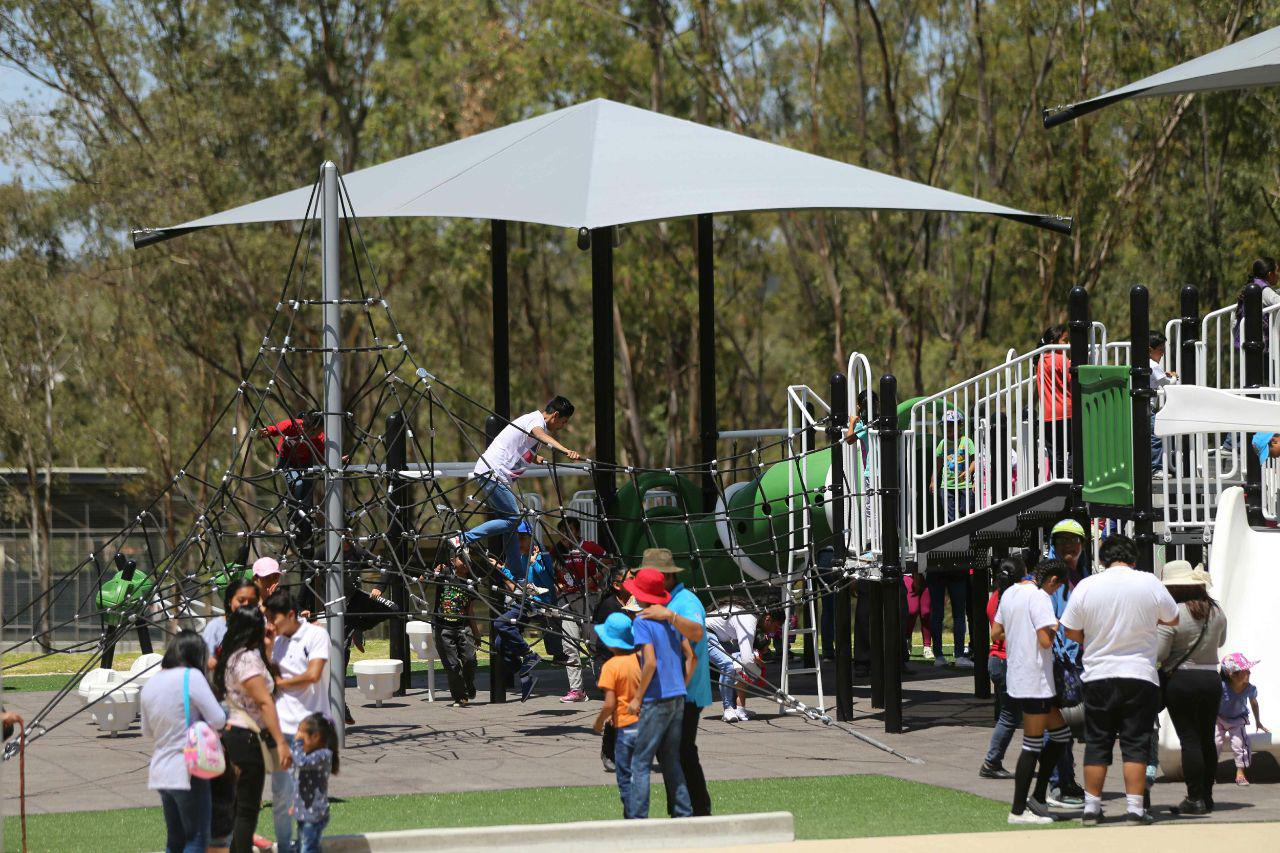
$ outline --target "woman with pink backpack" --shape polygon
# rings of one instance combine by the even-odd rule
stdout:
[[[151,757],[148,788],[159,791],[167,830],[166,853],[204,853],[209,842],[212,807],[209,780],[224,770],[223,757],[216,733],[226,725],[226,715],[214,696],[205,674],[209,654],[200,635],[190,630],[181,630],[167,647],[161,663],[161,670],[146,683],[140,694],[143,733],[155,739],[155,748]]]

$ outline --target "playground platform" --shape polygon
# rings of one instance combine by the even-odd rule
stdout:
[[[613,776],[601,768],[598,739],[589,729],[600,703],[562,704],[557,699],[566,689],[563,671],[542,672],[537,694],[527,703],[487,704],[482,673],[480,701],[468,709],[449,708],[445,692],[428,704],[420,672],[409,695],[376,706],[363,704],[355,689],[347,691],[357,723],[350,729],[341,773],[331,791],[337,797],[612,784]],[[867,682],[855,682],[855,729],[925,763],[914,765],[860,741],[847,731],[777,712],[777,706],[753,698],[748,706],[760,716],[747,723],[725,724],[709,711],[700,726],[699,745],[704,768],[711,779],[744,779],[855,774],[879,774],[948,787],[1005,802],[1010,794],[1010,782],[980,779],[976,774],[990,735],[990,702],[972,698],[972,671],[941,670],[915,662],[904,693],[905,734],[884,735],[882,719],[870,708]],[[116,738],[101,734],[85,714],[33,743],[27,757],[27,806],[30,814],[156,806],[156,796],[146,788],[150,743],[136,726]],[[1280,820],[1276,783],[1240,788],[1226,783],[1217,790],[1218,812],[1194,824]],[[1184,796],[1181,782],[1158,783],[1152,796],[1158,817]],[[28,713],[46,703],[49,694],[35,692],[7,692],[7,706]],[[4,814],[17,813],[17,763],[4,764]],[[1111,780],[1111,798],[1118,798],[1118,778]],[[802,700],[813,701],[798,678]],[[1121,803],[1109,802],[1108,811],[1122,810]]]

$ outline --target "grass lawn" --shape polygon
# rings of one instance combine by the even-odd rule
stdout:
[[[797,837],[803,839],[1005,830],[1007,805],[959,791],[875,775],[844,776],[711,782],[710,787],[717,814],[788,810],[795,815]],[[593,786],[454,793],[358,797],[334,803],[327,835],[418,828],[613,819],[622,817],[614,786]],[[164,849],[163,819],[158,808],[28,816],[30,851],[96,850],[105,853]],[[5,850],[17,850],[20,839],[17,817],[5,817]],[[664,812],[662,787],[655,784],[651,797],[656,815]],[[272,833],[270,809],[263,808],[258,830],[269,837]]]

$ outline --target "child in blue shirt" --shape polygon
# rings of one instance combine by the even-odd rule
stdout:
[[[665,785],[675,793],[672,799],[672,817],[692,816],[691,799],[680,762],[680,750],[687,685],[696,667],[697,659],[690,644],[671,623],[638,617],[633,624],[633,638],[641,659],[641,678],[637,693],[629,704],[629,711],[640,716],[631,762],[630,817],[647,818],[649,809],[650,767],[655,755],[662,770]],[[622,585],[641,603],[667,605],[672,595],[666,590],[663,573],[656,568],[643,568]]]
[[[293,758],[294,790],[293,814],[298,825],[299,853],[321,853],[321,837],[330,817],[329,802],[327,794],[330,773],[337,774],[339,766],[337,733],[333,725],[323,714],[315,713],[305,718],[299,725],[297,736],[290,744]]]

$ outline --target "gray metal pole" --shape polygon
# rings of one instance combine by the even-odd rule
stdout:
[[[329,691],[331,718],[336,727],[340,744],[345,746],[345,605],[343,577],[342,535],[345,525],[342,484],[342,458],[344,410],[340,351],[341,340],[339,195],[337,166],[331,161],[325,161],[322,170],[322,248],[323,348],[325,463],[326,576],[325,609],[330,640],[330,668]]]

